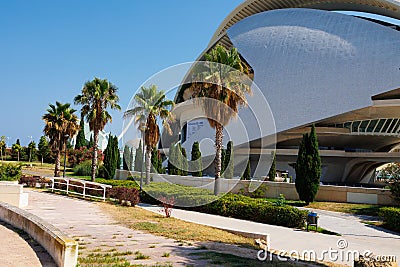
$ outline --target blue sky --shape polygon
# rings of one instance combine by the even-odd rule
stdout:
[[[123,110],[127,107],[132,96],[139,86],[152,75],[169,66],[193,60],[205,49],[212,35],[222,21],[243,0],[198,0],[194,1],[182,0],[165,1],[159,0],[136,1],[132,0],[107,1],[103,0],[71,0],[65,1],[43,0],[28,1],[18,0],[9,1],[0,0],[0,60],[1,94],[0,109],[1,119],[0,134],[9,137],[8,146],[19,138],[22,145],[27,145],[32,135],[37,144],[45,123],[40,119],[50,103],[57,101],[72,103],[74,96],[79,94],[84,83],[94,77],[106,78],[119,88],[120,104]],[[122,125],[122,113],[112,112],[114,120],[112,124],[105,129],[119,135]]]

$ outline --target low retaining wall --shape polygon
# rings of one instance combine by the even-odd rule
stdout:
[[[317,194],[316,199],[318,201],[338,202],[347,203],[373,204],[386,205],[394,205],[396,204],[389,189],[352,187],[342,186],[321,185]],[[299,198],[294,183],[263,181],[258,181],[254,180],[250,181],[233,179],[226,179],[220,178],[220,186],[221,192],[230,192],[237,193],[242,189],[255,188],[262,184],[267,187],[264,197],[271,198],[277,198],[280,194],[284,195],[287,200],[298,200]],[[153,182],[167,182],[189,186],[204,188],[213,191],[214,185],[214,178],[170,175],[162,174],[151,174]],[[125,180],[130,175],[130,171],[117,170],[115,179]]]
[[[7,182],[1,181],[0,184],[0,201],[19,207],[24,207],[28,205],[28,193],[24,193],[23,190],[23,186],[18,184],[17,182]]]
[[[61,267],[74,267],[77,265],[78,249],[78,245],[76,241],[68,237],[58,229],[42,220],[38,217],[16,207],[0,201],[0,219],[24,231],[45,248],[47,252],[51,255],[57,265]]]

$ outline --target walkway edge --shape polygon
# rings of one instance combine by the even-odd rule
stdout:
[[[15,227],[24,231],[28,234],[44,248],[52,257],[57,265],[61,267],[74,267],[77,265],[78,251],[78,243],[74,240],[68,237],[58,229],[52,225],[44,221],[38,217],[26,211],[6,203],[0,201],[0,219],[10,224]]]
[[[225,227],[219,226],[215,224],[209,224],[205,223],[197,222],[193,220],[187,220],[179,217],[175,217],[172,213],[170,216],[180,220],[189,222],[214,228],[222,230],[238,235],[245,237],[256,239],[261,239],[269,242],[269,234],[261,233],[254,231],[250,232],[248,231],[244,231],[236,229]],[[162,212],[159,212],[154,210],[148,207],[155,207],[157,206],[146,204],[140,204],[136,206],[139,207],[145,210],[158,214],[162,214]]]

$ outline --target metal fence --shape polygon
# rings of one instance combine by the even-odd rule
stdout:
[[[112,186],[99,183],[82,180],[78,179],[58,177],[53,177],[55,178],[50,178],[52,182],[51,187],[52,192],[57,191],[65,192],[68,194],[74,194],[86,197],[101,199],[104,201],[106,198],[106,192],[107,188],[112,188]]]

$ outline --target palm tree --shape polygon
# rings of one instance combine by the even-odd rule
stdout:
[[[108,122],[112,122],[112,118],[106,109],[110,108],[116,110],[122,110],[118,104],[119,98],[116,93],[118,88],[105,79],[94,78],[94,80],[85,83],[82,89],[81,95],[77,95],[74,99],[74,103],[82,105],[81,112],[89,124],[90,131],[93,131],[93,139],[94,147],[92,157],[92,161],[91,180],[95,182],[95,178],[97,166],[97,148],[99,133],[105,126]]]
[[[63,148],[66,144],[68,138],[74,136],[79,129],[79,126],[77,122],[77,116],[73,113],[77,110],[71,108],[69,103],[63,104],[57,101],[56,105],[50,104],[46,114],[44,114],[42,118],[45,121],[44,134],[49,137],[50,141],[49,143],[56,156],[55,161],[55,167],[54,176],[57,177],[59,176],[60,168],[60,155]]]
[[[221,175],[222,162],[221,161],[221,153],[223,142],[223,129],[229,122],[231,118],[236,117],[239,107],[247,105],[245,94],[251,94],[250,84],[247,84],[243,76],[249,73],[249,68],[241,59],[236,48],[233,48],[229,51],[219,44],[215,48],[205,55],[206,63],[201,66],[204,70],[196,74],[201,81],[192,84],[193,93],[192,97],[196,99],[210,98],[215,101],[198,101],[202,106],[209,123],[211,127],[215,129],[215,145],[216,155],[214,160],[215,172],[215,177],[214,194],[219,194],[219,179]]]
[[[145,87],[141,87],[139,92],[134,96],[134,108],[127,110],[124,114],[125,117],[134,116],[134,122],[138,127],[144,137],[144,142],[146,149],[145,153],[146,157],[145,161],[146,163],[146,184],[150,183],[151,156],[152,148],[156,146],[160,137],[160,132],[157,120],[158,116],[162,121],[163,127],[170,133],[171,131],[169,123],[173,120],[172,114],[169,109],[174,105],[174,102],[170,100],[166,100],[165,92],[162,90],[158,91],[156,85],[152,85],[147,88]]]

